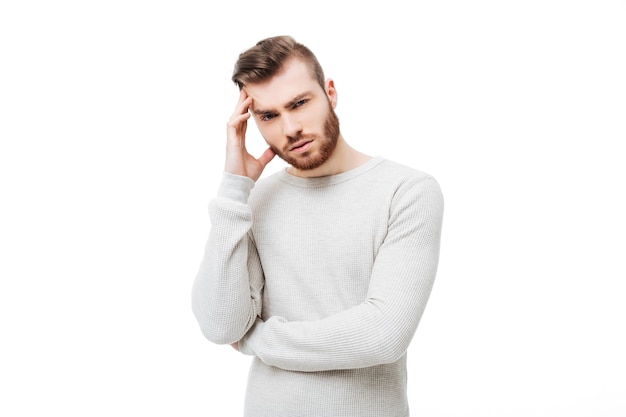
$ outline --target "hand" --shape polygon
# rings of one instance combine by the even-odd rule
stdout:
[[[265,167],[274,158],[275,154],[269,147],[258,159],[248,153],[245,144],[245,137],[248,120],[251,115],[248,110],[253,101],[242,88],[236,108],[227,125],[227,142],[225,171],[232,174],[246,176],[255,181],[259,178]]]

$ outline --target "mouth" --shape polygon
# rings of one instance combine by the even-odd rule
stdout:
[[[289,151],[292,152],[297,153],[301,153],[305,152],[309,149],[313,142],[313,140],[304,140],[298,142],[294,145],[289,148]]]

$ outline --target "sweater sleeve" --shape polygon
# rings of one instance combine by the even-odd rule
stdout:
[[[431,177],[407,182],[400,187],[394,197],[389,215],[388,231],[375,259],[366,299],[355,307],[316,321],[287,321],[283,318],[275,316],[264,322],[257,318],[253,329],[239,342],[239,349],[244,353],[257,356],[266,364],[288,370],[303,371],[319,371],[368,367],[397,361],[404,355],[417,328],[433,286],[438,264],[443,213],[443,198],[438,183]]]
[[[263,286],[263,274],[258,254],[249,233],[252,223],[252,214],[246,200],[255,184],[250,178],[224,173],[217,196],[208,204],[211,226],[202,261],[192,287],[192,310],[205,337],[214,343],[225,344],[237,342],[250,328],[261,311],[261,293]]]

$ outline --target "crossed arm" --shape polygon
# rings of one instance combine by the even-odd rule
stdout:
[[[228,249],[221,254],[217,263],[204,262],[194,288],[195,311],[207,338],[217,343],[233,343],[238,341],[239,349],[244,353],[256,356],[267,364],[289,370],[310,371],[359,368],[394,362],[404,355],[415,332],[428,300],[437,270],[443,209],[443,200],[437,182],[427,178],[398,194],[390,215],[388,233],[376,257],[366,298],[359,305],[320,320],[289,322],[280,317],[271,317],[265,322],[259,318],[261,305],[260,298],[263,278],[258,255],[246,233],[249,228],[247,206],[239,201],[238,210],[233,210],[232,199],[220,202],[229,208],[220,207],[219,201],[212,206],[213,215],[226,217],[234,223],[212,232],[216,241],[230,241]],[[215,274],[211,279],[202,279],[203,271]],[[240,230],[235,237],[233,232],[235,223]],[[222,281],[219,275],[229,275],[228,280]]]
[[[399,196],[392,211],[388,233],[375,259],[366,299],[354,307],[320,320],[289,322],[280,317],[271,317],[264,322],[257,318],[255,325],[238,344],[242,352],[257,356],[266,364],[289,370],[304,371],[318,371],[366,367],[395,362],[404,355],[416,330],[429,298],[437,270],[443,209],[443,202],[438,185],[434,180],[424,180],[404,196]]]

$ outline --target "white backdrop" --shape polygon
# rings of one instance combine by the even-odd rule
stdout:
[[[240,416],[249,360],[228,347],[212,345],[202,337],[190,310],[190,291],[210,226],[206,206],[215,192],[222,171],[225,125],[238,96],[229,78],[237,54],[265,36],[289,33],[313,49],[339,90],[338,113],[347,142],[371,155],[382,155],[433,174],[440,181],[446,201],[440,269],[432,296],[409,352],[409,386],[412,415],[433,417],[626,416],[625,261],[626,214],[624,152],[626,133],[626,4],[617,0],[437,1],[372,3],[213,1],[15,1],[0,4],[0,277],[0,416]],[[262,140],[251,126],[250,147],[261,152]],[[277,158],[267,169],[268,174],[284,166]]]

